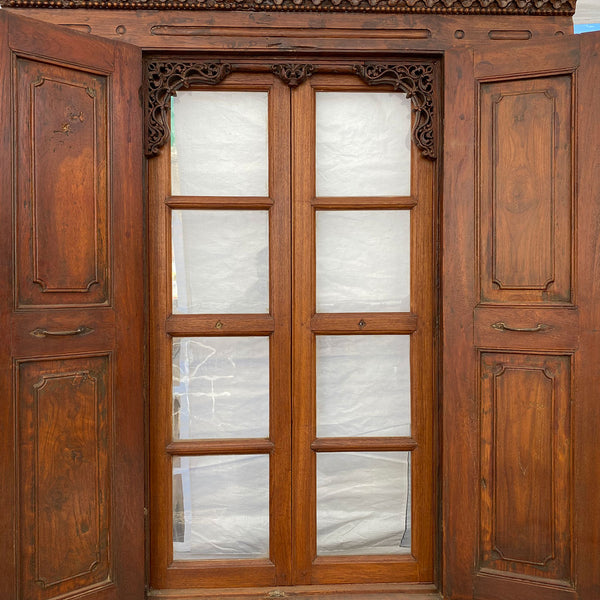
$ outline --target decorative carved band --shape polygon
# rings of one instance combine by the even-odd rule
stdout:
[[[315,69],[314,65],[308,64],[278,64],[272,66],[272,72],[276,75],[290,87],[296,87],[303,82],[314,73]]]
[[[424,156],[432,159],[436,158],[436,154],[434,130],[434,104],[433,100],[434,84],[433,76],[434,72],[432,64],[410,64],[404,65],[371,63],[373,64],[355,65],[354,70],[363,81],[370,85],[391,85],[395,89],[406,93],[407,97],[412,100],[413,110],[416,116],[413,126],[413,138],[416,145],[422,152]]]
[[[169,138],[170,130],[168,119],[170,100],[177,90],[192,85],[215,85],[222,81],[231,71],[231,65],[218,63],[152,61],[147,66],[147,82],[145,104],[145,119],[146,123],[145,132],[145,151],[147,156],[153,156],[158,154],[161,148]]]
[[[168,140],[170,135],[169,118],[169,106],[171,97],[180,89],[192,85],[215,85],[221,82],[233,69],[232,65],[223,63],[206,63],[154,61],[147,64],[147,88],[145,92],[146,125],[145,130],[145,153],[150,157],[159,154],[161,148]],[[435,159],[436,155],[434,128],[434,69],[432,64],[390,64],[370,63],[353,67],[353,72],[369,85],[389,85],[395,90],[405,93],[412,101],[413,110],[416,116],[413,126],[413,137],[416,145],[425,157]],[[317,67],[309,64],[276,64],[271,66],[271,71],[291,87],[296,87],[312,75]]]
[[[430,14],[479,14],[569,16],[575,13],[576,0],[6,0],[0,3],[5,7],[24,8],[66,8],[152,10],[158,9],[177,10],[233,10],[278,11],[353,12],[380,12]]]

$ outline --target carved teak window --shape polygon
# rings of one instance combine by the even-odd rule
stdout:
[[[433,216],[433,162],[436,152],[434,100],[435,63],[240,64],[151,61],[147,63],[147,148],[151,185],[151,369],[156,375],[151,392],[151,586],[161,588],[259,586],[313,583],[433,582],[434,499],[433,470]]]

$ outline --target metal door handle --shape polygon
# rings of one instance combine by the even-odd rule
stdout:
[[[538,323],[535,327],[529,328],[522,328],[512,327],[507,325],[503,322],[498,322],[491,325],[491,327],[498,330],[518,332],[539,332],[551,329],[549,325]]]
[[[50,331],[44,328],[38,328],[30,332],[30,334],[36,337],[50,337],[54,336],[59,337],[72,336],[85,335],[93,332],[93,329],[85,326],[81,326],[74,330],[56,331]]]

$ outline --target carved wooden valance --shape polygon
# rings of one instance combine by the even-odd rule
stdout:
[[[148,157],[158,155],[162,147],[170,138],[169,109],[171,98],[178,90],[195,85],[217,85],[236,69],[234,65],[227,63],[205,62],[184,62],[156,60],[146,63],[145,118],[145,152]],[[413,124],[413,140],[424,156],[431,159],[436,159],[434,84],[434,70],[433,63],[406,63],[404,64],[368,63],[346,67],[369,85],[387,85],[398,91],[406,94],[411,100],[415,116]],[[306,64],[279,64],[261,65],[264,69],[272,72],[292,88],[299,85],[319,69],[318,65]]]
[[[576,0],[6,0],[1,4],[6,7],[23,8],[70,8],[150,10],[158,9],[173,10],[241,10],[264,11],[306,11],[329,12],[375,12],[429,14],[475,14],[569,16],[574,14]]]

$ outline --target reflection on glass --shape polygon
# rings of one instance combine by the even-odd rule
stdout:
[[[316,194],[321,197],[360,196],[410,196],[411,116],[411,104],[404,94],[373,92],[316,92]]]
[[[361,453],[348,452],[344,453],[317,453],[317,555],[401,554],[410,553],[410,513],[410,452],[367,452]]]
[[[209,314],[216,313],[269,313],[268,235],[268,210],[172,210],[173,294],[173,312]]]
[[[265,455],[230,455],[220,456],[179,457],[173,468],[173,559],[177,560],[266,558],[269,554],[269,457]]]
[[[317,312],[389,312],[410,310],[410,211],[401,210],[316,211],[316,300]]]
[[[268,196],[268,92],[214,91],[179,91],[171,100],[171,174],[173,195],[223,196]]]
[[[316,369],[317,437],[356,436],[409,436],[411,429],[410,360],[410,337],[406,335],[370,335],[326,336],[318,335],[316,339]]]
[[[215,337],[173,338],[173,437],[190,439],[215,438],[263,438],[269,436],[269,338],[265,336],[255,337]]]

